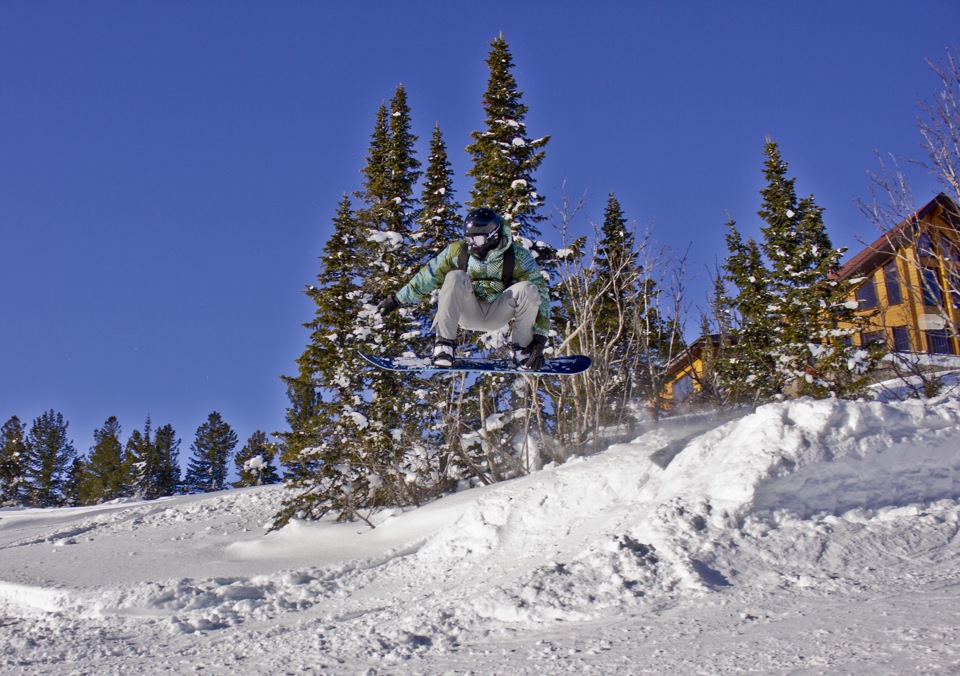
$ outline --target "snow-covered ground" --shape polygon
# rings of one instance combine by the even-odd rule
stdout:
[[[579,459],[514,481],[460,493],[412,511],[378,514],[374,530],[360,524],[296,523],[268,536],[264,529],[284,495],[281,487],[63,510],[7,510],[0,512],[0,672],[11,673],[441,674],[666,673],[925,674],[960,673],[960,397],[896,403],[803,400],[770,405],[731,423],[669,424],[589,459]]]

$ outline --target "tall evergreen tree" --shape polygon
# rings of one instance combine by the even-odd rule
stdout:
[[[67,472],[63,487],[63,506],[70,507],[81,506],[79,487],[87,464],[85,459],[77,456],[73,460]]]
[[[850,282],[839,282],[831,276],[839,267],[843,249],[834,249],[823,222],[822,210],[811,197],[797,199],[794,178],[787,176],[787,165],[782,159],[777,144],[768,139],[764,147],[766,185],[759,214],[765,225],[761,227],[762,239],[759,245],[750,240],[745,246],[733,225],[728,235],[728,248],[732,252],[726,267],[731,281],[739,287],[737,307],[742,319],[740,350],[754,369],[750,376],[761,379],[755,391],[758,395],[782,393],[786,388],[797,394],[846,396],[860,392],[865,385],[865,375],[877,362],[879,353],[850,348],[844,339],[856,332],[862,321],[845,302],[852,287]],[[842,321],[853,327],[842,331],[837,328]]]
[[[77,491],[80,504],[91,505],[109,501],[129,494],[129,487],[124,459],[124,448],[120,439],[121,428],[118,420],[114,415],[107,419],[102,427],[94,431],[94,444],[77,482]]]
[[[603,424],[621,422],[627,404],[634,395],[637,382],[636,360],[640,357],[637,331],[639,327],[635,320],[639,316],[637,310],[645,304],[638,302],[641,291],[639,280],[640,263],[635,236],[614,193],[610,193],[606,204],[590,286],[590,295],[596,298],[595,321],[590,329],[596,337],[595,346],[604,352],[598,356],[608,371],[607,378],[610,383],[601,412]]]
[[[738,341],[736,349],[717,362],[719,380],[730,393],[731,401],[755,404],[781,392],[783,384],[776,362],[775,348],[776,316],[769,311],[773,300],[770,288],[769,272],[764,264],[760,247],[752,237],[745,242],[732,219],[727,224],[726,241],[729,253],[724,265],[725,277],[738,291],[732,303],[736,314],[734,320]]]
[[[421,207],[417,220],[419,227],[411,236],[417,241],[426,255],[439,253],[449,242],[463,237],[463,220],[460,214],[462,207],[455,198],[454,177],[446,146],[439,124],[436,124],[432,135],[427,169],[424,174],[420,201]]]
[[[781,318],[778,333],[778,362],[786,380],[794,382],[797,393],[815,396],[848,396],[861,394],[866,384],[866,373],[874,367],[881,355],[877,350],[860,350],[850,347],[848,339],[862,327],[864,321],[846,301],[854,285],[851,281],[838,281],[832,275],[839,269],[844,250],[834,248],[823,222],[823,209],[816,205],[812,196],[798,200],[794,188],[795,179],[787,178],[787,165],[781,158],[777,144],[768,139],[765,147],[767,187],[762,191],[763,203],[759,214],[767,225],[761,229],[764,236],[762,248],[771,265],[772,290]],[[842,321],[851,327],[844,330],[837,328]]]
[[[222,418],[219,412],[213,411],[197,430],[195,440],[191,447],[192,456],[189,461],[185,482],[188,489],[197,492],[209,492],[223,490],[226,485],[227,466],[238,440],[235,432]]]
[[[352,487],[360,475],[356,471],[362,440],[362,428],[357,425],[359,393],[363,391],[363,369],[356,351],[359,343],[369,332],[363,317],[370,312],[361,310],[364,295],[361,286],[364,269],[366,238],[361,229],[361,223],[348,196],[343,195],[333,222],[334,229],[320,258],[321,266],[316,285],[309,286],[306,292],[315,305],[314,318],[305,325],[310,331],[310,340],[298,361],[298,376],[285,378],[291,404],[287,411],[288,432],[280,435],[283,445],[281,460],[286,468],[289,486],[298,490],[285,504],[275,521],[274,528],[282,527],[290,518],[319,518],[332,509],[338,509],[350,516]],[[386,115],[383,106],[378,116],[377,129]]]
[[[143,432],[135,431],[127,443],[126,460],[132,493],[142,499],[153,499],[176,494],[180,480],[179,451],[179,441],[171,424],[165,425],[158,429],[152,438],[152,422],[148,416]]]
[[[236,467],[239,475],[239,481],[234,483],[234,487],[256,486],[274,484],[280,481],[276,468],[273,463],[277,450],[276,445],[268,441],[267,436],[263,431],[257,430],[250,437],[244,446],[237,454],[235,458]]]
[[[440,469],[439,476],[451,481],[457,479],[463,468],[455,469],[450,460],[452,455],[459,452],[460,438],[463,431],[461,419],[468,416],[460,394],[465,385],[465,377],[435,377],[434,386],[425,391],[423,404],[418,410],[424,443],[407,450],[407,459],[420,457],[415,470],[428,473]],[[419,243],[424,263],[438,253],[451,242],[464,236],[461,204],[455,199],[454,178],[445,143],[439,125],[435,125],[430,146],[429,160],[421,190],[421,208],[418,219],[419,228],[413,235]],[[423,347],[417,347],[418,354],[428,353],[429,349],[431,323],[435,309],[437,293],[429,296],[430,310],[420,312]]]
[[[18,506],[24,504],[27,498],[26,490],[27,484],[25,466],[27,455],[25,440],[26,429],[17,416],[12,416],[3,426],[0,430],[0,506]]]
[[[69,424],[64,419],[62,414],[51,409],[35,419],[25,440],[26,451],[25,474],[27,478],[30,505],[43,507],[60,506],[64,501],[64,484],[76,454],[72,441],[67,436]]]
[[[359,263],[365,245],[359,222],[348,196],[343,195],[333,222],[333,232],[324,247],[316,285],[309,285],[305,291],[315,305],[315,317],[304,325],[311,332],[308,344],[298,361],[298,376],[285,378],[290,406],[287,411],[287,421],[291,431],[281,435],[283,442],[282,461],[291,476],[309,476],[331,458],[324,453],[354,441],[341,424],[341,416],[354,399],[354,393],[362,389],[360,358],[356,354],[357,339],[365,334],[359,332],[358,320],[362,300],[361,279],[362,267]]]
[[[149,479],[146,469],[148,460],[154,453],[154,441],[152,437],[152,420],[148,414],[143,431],[135,430],[127,440],[124,453],[124,463],[127,482],[131,489],[131,493],[142,498],[148,489]]]
[[[470,133],[473,141],[466,149],[473,159],[472,168],[466,173],[475,179],[468,206],[492,208],[510,223],[514,235],[529,241],[535,251],[540,233],[537,224],[544,219],[538,212],[545,200],[537,193],[533,175],[544,159],[544,149],[550,136],[531,138],[527,133],[525,119],[529,107],[522,102],[523,93],[519,90],[513,73],[514,61],[508,45],[502,35],[491,43],[491,48],[486,62],[489,69],[488,85],[483,98],[483,106],[485,113],[485,130]]]
[[[158,428],[153,446],[154,452],[149,459],[147,465],[147,474],[150,478],[149,486],[144,489],[144,498],[149,499],[173,495],[177,492],[180,479],[179,450],[180,439],[176,438],[176,434],[172,425],[168,424]]]
[[[472,158],[472,165],[467,174],[474,179],[468,206],[491,208],[503,217],[510,226],[515,239],[533,252],[541,269],[548,279],[555,278],[556,254],[554,249],[540,240],[539,224],[545,218],[538,212],[545,202],[536,189],[534,174],[543,161],[549,136],[533,138],[528,134],[525,120],[528,110],[513,74],[514,61],[508,44],[501,35],[493,41],[486,61],[489,76],[482,103],[485,116],[485,128],[471,133],[472,143],[465,148]],[[498,414],[506,423],[497,430],[483,429],[482,434],[489,451],[506,459],[516,452],[532,460],[515,463],[517,467],[527,468],[540,462],[531,452],[531,418],[547,419],[548,413],[542,405],[543,398],[533,389],[520,387],[524,382],[511,378],[495,378],[474,388],[473,398],[487,398],[478,404],[486,415]],[[551,286],[551,295],[554,301],[560,301],[557,287]],[[495,346],[500,337],[490,342]]]
[[[364,173],[368,180],[362,191],[365,208],[360,211],[369,227],[370,260],[374,263],[364,276],[364,289],[372,301],[397,292],[399,284],[411,278],[430,254],[416,238],[419,201],[415,197],[416,185],[421,173],[414,146],[417,138],[411,131],[411,118],[405,90],[399,85],[391,102],[385,166],[373,166],[369,161]],[[421,404],[415,376],[377,371],[367,368],[367,390],[369,394],[354,410],[356,420],[362,423],[363,446],[362,471],[370,483],[363,505],[374,507],[387,504],[402,504],[416,500],[414,485],[406,480],[409,474],[404,467],[406,449],[417,445],[425,426],[423,419],[426,413]],[[422,325],[415,312],[404,309],[376,323],[365,347],[367,351],[394,354],[424,351]],[[377,153],[371,148],[370,158],[377,157]]]

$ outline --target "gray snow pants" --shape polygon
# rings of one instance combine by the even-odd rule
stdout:
[[[495,331],[506,326],[511,319],[515,319],[512,334],[512,342],[523,347],[529,345],[533,337],[533,328],[540,308],[541,300],[538,287],[532,282],[526,281],[519,282],[509,287],[492,303],[481,302],[474,293],[471,279],[465,271],[455,270],[446,275],[439,295],[438,306],[433,325],[439,338],[456,341],[458,327],[474,331]]]

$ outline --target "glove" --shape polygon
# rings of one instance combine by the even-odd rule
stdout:
[[[530,353],[525,362],[520,367],[521,369],[535,371],[541,369],[544,364],[544,350],[546,346],[546,337],[540,334],[535,334],[532,341],[523,351]]]
[[[398,309],[401,305],[395,296],[391,295],[379,303],[377,309],[381,316],[385,317]]]

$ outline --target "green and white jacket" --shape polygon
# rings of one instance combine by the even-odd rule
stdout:
[[[505,222],[501,227],[501,243],[482,260],[471,254],[467,258],[467,272],[473,283],[474,293],[481,302],[492,303],[504,292],[505,288],[502,281],[505,251],[512,246],[515,259],[511,283],[531,281],[538,287],[541,301],[533,332],[547,337],[549,333],[550,317],[550,299],[546,281],[533,256],[529,250],[514,242],[509,226]],[[402,305],[412,305],[441,286],[445,277],[448,273],[459,269],[459,257],[467,244],[464,239],[452,243],[425,265],[395,296]]]

